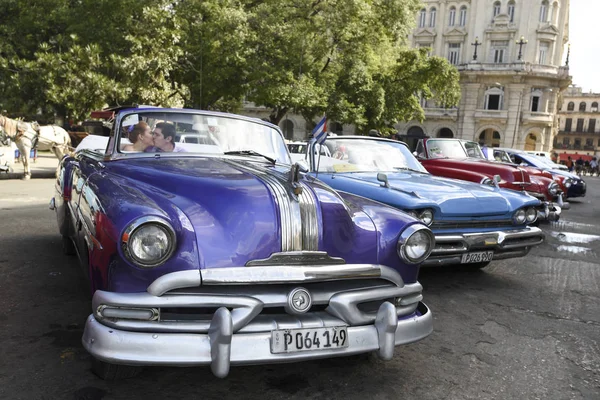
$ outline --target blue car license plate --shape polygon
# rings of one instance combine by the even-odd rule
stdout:
[[[300,329],[278,330],[272,331],[271,344],[271,353],[275,354],[280,353],[287,353],[303,351],[309,351],[333,349],[338,349],[348,347],[349,340],[348,337],[347,327],[342,326],[338,327],[314,328]]]
[[[461,263],[465,264],[468,263],[472,263],[487,262],[492,260],[494,252],[492,251],[485,251],[481,252],[475,252],[467,253],[462,255]]]

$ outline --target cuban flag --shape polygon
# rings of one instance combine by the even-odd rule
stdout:
[[[323,117],[313,130],[312,132],[313,136],[316,140],[317,143],[322,144],[324,143],[327,137],[327,122],[325,114]]]

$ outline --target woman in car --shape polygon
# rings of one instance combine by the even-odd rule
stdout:
[[[144,121],[141,121],[135,125],[128,135],[129,140],[132,144],[125,145],[122,149],[124,151],[136,151],[143,152],[149,147],[154,146],[154,141],[150,126]]]

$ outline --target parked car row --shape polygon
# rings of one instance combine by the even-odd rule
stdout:
[[[442,156],[448,147],[443,143],[423,142],[423,153],[418,160],[402,142],[372,137],[329,137],[324,144],[304,143],[302,154],[290,154],[279,128],[265,121],[231,114],[184,109],[128,107],[109,109],[112,128],[109,137],[91,135],[82,140],[74,155],[65,157],[59,165],[51,207],[55,212],[65,254],[76,255],[90,284],[92,311],[86,322],[82,343],[93,357],[93,371],[105,380],[135,376],[143,365],[209,365],[216,376],[226,377],[232,365],[279,363],[375,352],[384,360],[392,359],[395,347],[424,339],[433,331],[432,312],[424,303],[418,276],[421,265],[466,265],[481,269],[496,259],[524,256],[545,237],[536,225],[538,218],[556,219],[561,211],[555,201],[560,189],[527,173],[524,168],[463,157],[479,175],[457,172],[462,180],[443,177],[451,171],[461,171],[456,157]],[[130,150],[139,127],[154,129],[154,137],[164,141],[168,130],[180,136],[169,153],[152,146],[142,151]],[[465,152],[472,144],[459,142]]]

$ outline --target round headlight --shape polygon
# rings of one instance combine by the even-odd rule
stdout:
[[[573,182],[572,182],[571,178],[567,178],[566,180],[565,178],[564,184],[566,188],[567,188],[571,187]]]
[[[548,190],[550,194],[554,196],[555,195],[558,193],[559,187],[557,183],[553,181],[548,186]]]
[[[526,218],[527,223],[532,223],[536,221],[537,217],[537,211],[535,208],[531,207],[529,208],[527,208],[525,212]]]
[[[433,249],[435,241],[433,234],[429,229],[422,225],[416,224],[417,225],[412,225],[401,234],[398,243],[398,255],[406,262],[412,264],[417,264],[423,262],[430,254]]]
[[[514,214],[513,219],[516,224],[524,224],[526,221],[526,214],[525,210],[521,209]]]
[[[433,211],[429,209],[425,209],[427,210],[422,211],[419,217],[420,221],[429,226],[433,221]]]
[[[175,246],[175,234],[171,226],[161,219],[152,217],[143,217],[131,224],[122,236],[122,245],[125,256],[135,264],[141,267],[155,267],[165,262],[173,253]]]

